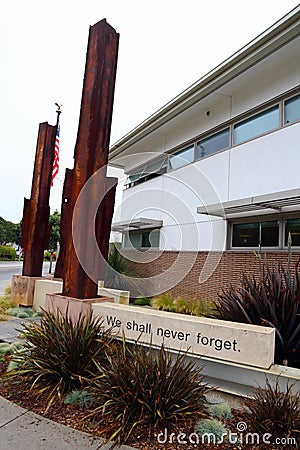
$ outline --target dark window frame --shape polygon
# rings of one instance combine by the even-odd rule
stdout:
[[[287,213],[263,215],[259,216],[255,215],[250,217],[246,217],[233,219],[227,219],[228,224],[227,243],[227,249],[231,251],[250,251],[257,250],[261,249],[265,251],[287,251],[289,246],[285,244],[286,222],[287,220],[296,219],[300,219],[300,212],[296,212]],[[233,246],[233,226],[236,224],[249,224],[259,222],[268,222],[277,221],[279,222],[279,233],[278,246]],[[300,245],[295,245],[294,246],[292,242],[292,247],[293,251],[300,251]]]
[[[147,228],[149,229],[136,230],[132,230],[128,231],[125,233],[123,233],[124,237],[124,241],[122,238],[122,248],[124,249],[137,250],[149,250],[153,249],[155,250],[159,249],[160,239],[160,228]],[[159,233],[158,238],[158,245],[156,246],[143,246],[143,236],[147,234],[149,234],[153,231],[157,231]],[[139,245],[138,247],[132,246],[134,245],[128,246],[124,245],[127,243],[126,240],[130,240],[130,234],[135,234],[133,235],[139,236]]]

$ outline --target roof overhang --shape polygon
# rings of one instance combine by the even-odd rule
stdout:
[[[202,206],[197,208],[197,213],[207,215],[220,217],[225,219],[240,215],[244,213],[257,213],[284,212],[291,211],[292,208],[299,207],[296,209],[300,210],[300,189],[292,189],[294,190],[281,191],[281,192],[264,195],[255,196],[221,203]]]
[[[161,228],[163,224],[162,220],[151,219],[147,218],[137,218],[130,220],[121,222],[117,222],[113,224],[112,229],[112,231],[119,232],[124,232],[138,230],[148,229]]]
[[[109,162],[111,163],[121,155],[125,151],[151,133],[198,102],[217,90],[236,77],[299,36],[300,10],[299,5],[252,41],[200,79],[128,133],[111,146],[109,154]]]

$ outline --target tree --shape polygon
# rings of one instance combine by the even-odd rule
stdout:
[[[8,221],[7,222],[4,218],[0,217],[0,244],[3,243],[7,243],[9,242],[18,244],[20,243],[21,231],[21,223],[16,224],[12,222]]]
[[[48,248],[50,252],[56,251],[57,246],[57,242],[61,241],[60,240],[60,223],[61,215],[58,210],[55,210],[53,214],[51,214],[49,218],[49,222],[51,226],[51,230],[49,243]]]

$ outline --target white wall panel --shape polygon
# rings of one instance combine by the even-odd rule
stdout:
[[[261,195],[300,187],[300,178],[299,174],[300,160],[300,124],[295,124],[235,147],[231,151],[229,200],[233,200],[256,195]]]
[[[162,177],[158,177],[151,180],[124,191],[122,204],[119,206],[120,212],[119,216],[121,221],[129,220],[140,217],[152,219],[161,219],[162,193]]]
[[[167,226],[162,228],[162,232],[164,236],[165,244],[163,248],[166,250],[181,251],[213,251],[213,252],[226,250],[226,222],[221,219],[216,219],[208,220],[206,216],[206,220],[200,223],[188,224],[182,224],[179,226]]]
[[[190,223],[194,221],[198,222],[204,220],[203,216],[199,216],[196,211],[198,207],[204,204],[209,204],[216,203],[227,200],[228,190],[228,180],[229,150],[205,159],[194,164],[190,164],[180,169],[175,170],[163,176],[163,187],[162,208],[164,211],[171,210],[178,219],[179,223]],[[170,223],[166,220],[166,224]]]

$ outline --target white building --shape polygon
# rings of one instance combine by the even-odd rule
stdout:
[[[297,7],[255,39],[156,112],[111,147],[110,152],[110,163],[123,167],[128,179],[124,190],[120,222],[114,224],[113,230],[123,232],[123,247],[137,261],[149,261],[144,266],[152,277],[164,272],[167,267],[173,267],[169,274],[164,273],[164,279],[169,278],[168,282],[153,278],[160,292],[173,289],[191,296],[198,287],[200,274],[201,295],[213,296],[222,283],[237,278],[242,269],[256,270],[256,261],[252,251],[261,248],[279,259],[286,255],[289,232],[294,252],[300,249],[300,7]]]

